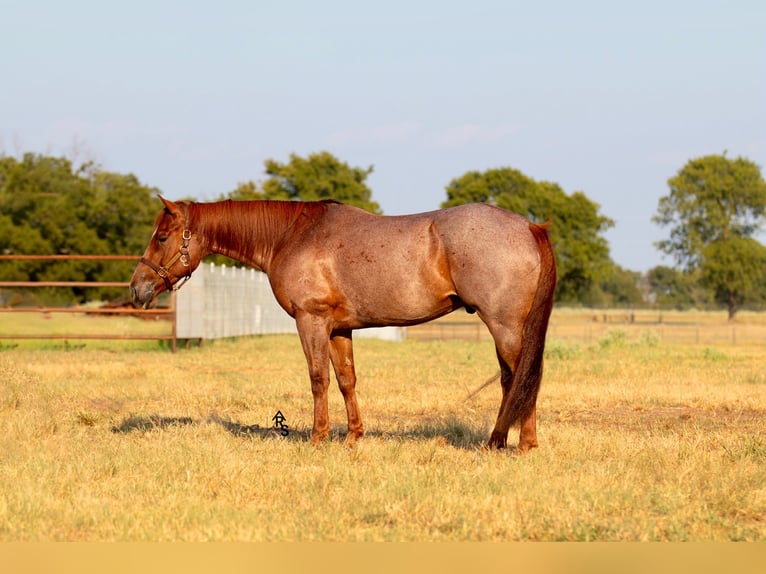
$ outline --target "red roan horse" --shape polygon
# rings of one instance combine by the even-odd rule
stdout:
[[[497,420],[489,440],[489,447],[505,448],[510,426],[520,423],[519,451],[536,447],[536,401],[542,375],[543,351],[556,280],[554,256],[546,225],[537,225],[516,214],[485,204],[471,204],[409,216],[379,216],[336,202],[265,201],[198,203],[171,202],[161,198],[164,205],[148,246],[133,275],[130,288],[134,305],[148,308],[162,291],[173,289],[181,278],[190,276],[203,257],[216,252],[266,272],[278,302],[295,320],[308,365],[314,402],[312,442],[319,443],[329,437],[328,401],[329,365],[331,361],[346,407],[348,419],[347,441],[352,444],[364,431],[356,399],[352,331],[360,328],[391,325],[404,326],[426,322],[462,307],[479,315],[493,336],[501,371],[502,399]]]

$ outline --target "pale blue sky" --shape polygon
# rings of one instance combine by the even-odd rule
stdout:
[[[291,152],[304,155],[325,149],[353,166],[376,167],[367,182],[387,215],[437,209],[450,180],[468,171],[510,166],[536,179],[558,182],[568,193],[581,189],[617,224],[607,235],[613,259],[624,267],[639,271],[666,262],[651,244],[668,233],[650,222],[669,179],[691,158],[724,151],[766,165],[766,3],[761,0],[564,1],[290,1],[67,1],[0,0],[0,150],[13,156],[28,151],[94,160],[110,171],[131,172],[172,199],[189,195],[208,200],[246,180],[262,180],[264,159],[287,161]]]

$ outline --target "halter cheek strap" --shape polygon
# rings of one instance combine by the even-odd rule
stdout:
[[[143,257],[139,261],[146,265],[158,274],[163,280],[168,291],[178,290],[191,276],[189,251],[188,248],[191,237],[191,233],[189,229],[185,229],[182,234],[182,244],[179,249],[179,252],[174,255],[168,262],[163,265],[158,265]],[[179,259],[187,271],[185,274],[177,277],[183,280],[174,286],[170,279],[170,269]]]

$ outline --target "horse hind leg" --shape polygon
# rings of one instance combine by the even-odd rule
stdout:
[[[348,421],[348,433],[346,437],[346,442],[349,446],[353,446],[357,440],[363,436],[364,429],[357,402],[355,389],[356,383],[356,378],[354,366],[352,332],[348,331],[333,332],[330,341],[330,359],[333,366],[337,381],[345,403]]]
[[[497,422],[490,439],[490,446],[504,446],[510,426],[518,421],[521,427],[518,450],[523,452],[537,446],[536,427],[536,402],[542,378],[545,340],[550,316],[552,310],[556,280],[555,258],[547,232],[548,225],[540,226],[530,223],[529,228],[537,244],[540,256],[540,274],[534,285],[528,285],[527,296],[520,292],[516,293],[516,314],[505,314],[504,318],[519,317],[521,321],[513,321],[499,327],[487,324],[495,340],[501,364],[501,369],[505,370],[505,382],[503,386],[503,397]],[[523,312],[518,312],[528,302],[530,306]],[[489,313],[488,317],[499,317]]]
[[[514,344],[508,340],[510,336],[502,333],[502,329],[494,328],[496,329],[489,328],[492,334],[496,344],[496,352],[498,361],[500,368],[500,380],[502,392],[502,397],[497,419],[488,443],[489,448],[497,448],[499,449],[507,447],[507,438],[510,428],[510,421],[504,421],[501,416],[505,409],[507,402],[511,400],[511,392],[513,377],[513,372],[511,366],[514,364],[519,351],[519,344]]]
[[[525,452],[538,446],[536,431],[536,405],[531,408],[531,410],[528,415],[522,418],[520,424],[520,429],[519,442],[516,449],[520,452]]]
[[[498,325],[487,325],[496,343],[497,357],[501,372],[501,377],[502,398],[497,420],[488,443],[489,448],[505,448],[507,444],[507,437],[511,426],[515,421],[503,415],[511,410],[509,403],[515,400],[513,394],[514,370],[512,366],[516,366],[521,349],[522,339],[521,340],[522,325],[509,326]],[[529,411],[520,417],[520,432],[517,450],[523,452],[538,446],[536,434],[536,408],[534,403]]]
[[[538,447],[536,431],[536,405],[533,404],[530,411],[522,416],[519,421],[520,425],[519,441],[516,448],[520,452],[526,452],[533,448]],[[507,447],[507,436],[511,426],[501,422],[503,409],[502,403],[498,417],[498,422],[494,430],[490,439],[490,447],[503,448]],[[501,366],[501,384],[503,391],[503,401],[511,401],[511,387],[513,379],[513,372],[498,351],[498,360]]]

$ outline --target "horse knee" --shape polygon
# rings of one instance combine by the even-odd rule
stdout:
[[[327,376],[324,376],[320,373],[311,373],[310,376],[312,394],[316,397],[317,396],[321,396],[326,394],[329,384],[329,380]]]
[[[355,370],[353,365],[354,364],[347,360],[346,364],[340,364],[340,365],[333,363],[335,370],[335,376],[340,390],[343,395],[352,394],[354,393],[356,382]]]
[[[343,396],[355,393],[356,380],[355,377],[351,376],[343,376],[338,378],[338,386]]]

